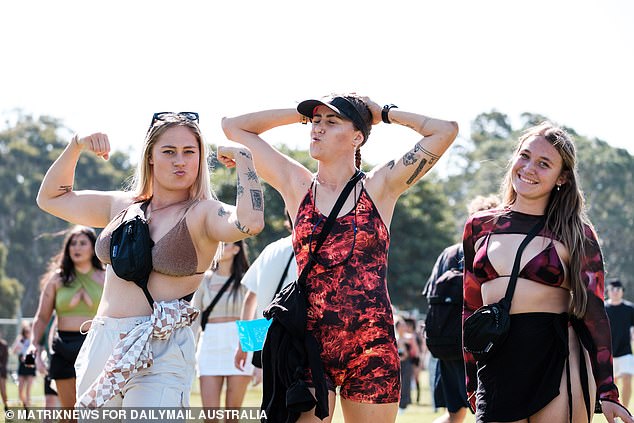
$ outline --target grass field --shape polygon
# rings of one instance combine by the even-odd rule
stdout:
[[[412,404],[402,413],[398,415],[396,423],[431,423],[434,419],[442,414],[441,411],[434,412],[430,404],[430,394],[427,382],[427,372],[421,373],[421,391],[420,404]],[[250,387],[245,398],[243,406],[248,407],[259,407],[262,393],[261,385],[256,387]],[[32,395],[33,406],[38,407],[43,406],[44,399],[43,392],[43,380],[39,377],[34,381]],[[18,395],[17,387],[11,380],[7,380],[7,388],[10,407],[16,407],[20,406]],[[201,406],[201,404],[197,380],[192,390],[192,394],[190,400],[192,406]],[[343,417],[337,404],[333,421],[335,423],[343,423]],[[465,423],[474,423],[473,416],[469,415]],[[4,422],[4,413],[0,412],[0,422]],[[411,394],[415,397],[415,391]]]

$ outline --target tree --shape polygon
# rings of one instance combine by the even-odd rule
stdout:
[[[15,317],[18,305],[23,291],[23,287],[16,279],[7,277],[5,272],[7,255],[7,249],[4,244],[0,243],[0,318],[11,318]]]
[[[69,224],[42,211],[37,207],[35,199],[45,172],[65,147],[71,131],[55,118],[44,116],[37,118],[17,112],[14,125],[0,132],[0,186],[4,195],[0,199],[0,240],[8,249],[7,276],[18,280],[24,288],[24,294],[21,306],[23,315],[33,315],[36,309],[39,296],[38,280],[41,274],[45,272],[47,261],[60,249],[64,231],[69,228]],[[131,172],[127,158],[123,153],[114,152],[110,161],[104,161],[91,154],[82,154],[76,170],[75,189],[87,188],[109,190],[118,189]]]

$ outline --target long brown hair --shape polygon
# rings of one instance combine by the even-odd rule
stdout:
[[[130,184],[129,189],[134,192],[136,201],[142,201],[151,198],[153,194],[152,177],[153,167],[150,163],[153,147],[159,138],[169,129],[173,127],[180,126],[188,128],[195,137],[198,143],[199,151],[199,165],[196,180],[190,189],[189,199],[194,200],[201,200],[215,198],[211,190],[209,170],[207,164],[207,149],[202,137],[198,123],[175,114],[164,120],[157,120],[149,130],[146,135],[142,152],[135,174]]]
[[[234,302],[237,300],[239,291],[241,287],[241,282],[243,277],[250,265],[248,249],[246,242],[244,240],[240,240],[230,243],[239,248],[239,251],[233,256],[231,267],[231,275],[233,279],[230,289],[230,295],[226,298],[232,297]],[[211,267],[214,272],[218,267],[218,260],[221,256],[224,249],[224,245],[229,243],[220,242],[218,246],[218,250]]]
[[[40,281],[41,289],[43,289],[43,285],[47,282],[51,275],[55,273],[59,274],[62,283],[66,286],[70,285],[74,280],[76,276],[75,267],[70,254],[70,244],[75,237],[84,234],[90,241],[93,251],[91,259],[91,264],[94,269],[99,270],[104,270],[105,266],[97,257],[95,251],[96,233],[91,227],[77,225],[70,229],[64,239],[61,249],[58,254],[53,257],[50,262],[47,271]]]
[[[511,167],[514,159],[521,149],[524,141],[535,136],[544,138],[557,150],[562,159],[562,167],[561,174],[565,179],[564,183],[551,191],[547,206],[545,211],[546,227],[569,251],[569,276],[572,298],[570,313],[580,318],[585,315],[587,302],[587,294],[586,287],[581,278],[581,268],[582,258],[585,253],[584,243],[586,239],[584,226],[587,225],[594,231],[592,226],[586,215],[584,197],[578,181],[576,162],[576,151],[572,137],[562,128],[555,125],[548,120],[538,125],[526,129],[520,137],[515,151],[509,162],[507,172],[501,186],[502,206],[506,208],[515,203],[517,196],[512,183],[512,171]]]

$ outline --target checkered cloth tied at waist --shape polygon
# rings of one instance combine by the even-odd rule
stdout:
[[[135,327],[126,334],[121,334],[121,338],[106,363],[103,371],[87,392],[83,394],[76,404],[77,407],[98,408],[120,393],[129,379],[140,370],[151,366],[153,362],[153,356],[150,343],[151,339],[167,340],[175,329],[191,325],[198,315],[200,311],[184,300],[173,300],[169,301],[154,302],[153,311],[151,318]]]

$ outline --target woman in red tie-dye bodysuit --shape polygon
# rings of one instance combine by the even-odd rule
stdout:
[[[317,338],[327,383],[331,391],[328,397],[330,421],[335,404],[334,389],[339,385],[343,415],[346,421],[394,421],[398,410],[399,390],[399,359],[394,335],[393,318],[386,284],[389,226],[397,199],[432,167],[457,136],[457,127],[455,123],[401,111],[391,104],[382,108],[369,98],[348,95],[301,102],[296,109],[268,110],[222,120],[226,136],[250,148],[259,174],[280,192],[295,223],[293,238],[299,272],[307,264],[316,238],[343,187],[361,165],[360,148],[368,139],[372,125],[382,122],[399,124],[416,130],[423,138],[401,157],[378,166],[359,182],[346,201],[323,247],[312,257],[316,262],[307,278],[308,300],[307,330]],[[318,172],[314,174],[261,139],[259,134],[276,127],[306,121],[312,120],[310,154],[318,163]],[[299,417],[300,422],[318,421],[310,410]]]

